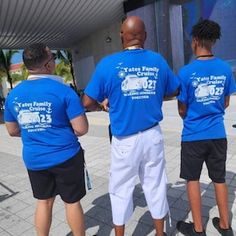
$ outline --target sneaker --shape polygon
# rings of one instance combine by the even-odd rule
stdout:
[[[178,221],[176,226],[177,230],[183,234],[183,235],[188,236],[206,236],[206,235],[205,231],[201,232],[196,232],[194,228],[194,224],[191,222],[187,223],[183,221]]]
[[[235,128],[236,128],[236,124],[233,124],[232,127]]]
[[[230,226],[228,229],[224,229],[220,228],[219,222],[220,224],[220,219],[218,217],[214,217],[212,220],[212,222],[214,226],[217,230],[222,236],[234,236],[232,228]]]

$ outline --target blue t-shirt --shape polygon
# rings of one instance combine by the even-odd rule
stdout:
[[[180,70],[179,75],[181,82],[181,92],[177,99],[186,105],[187,109],[186,115],[183,120],[184,124],[182,135],[182,141],[194,141],[201,140],[225,138],[226,134],[223,119],[225,108],[224,104],[226,96],[229,96],[236,91],[235,81],[230,66],[225,62],[217,58],[206,60],[195,60],[191,63]]]
[[[76,93],[68,86],[64,85],[60,82],[48,79],[45,74],[45,78],[23,81],[11,91],[6,100],[4,118],[6,122],[17,122],[21,130],[21,136],[23,144],[23,158],[27,169],[34,170],[42,170],[62,163],[74,156],[80,149],[80,144],[77,137],[74,133],[70,123],[70,120],[85,113],[80,101],[80,100]]]
[[[114,136],[125,136],[137,133],[151,127],[155,124],[161,121],[163,117],[161,108],[162,108],[163,97],[166,95],[170,95],[178,89],[179,85],[179,80],[172,72],[166,62],[160,54],[151,51],[140,49],[134,50],[127,50],[119,52],[104,58],[97,66],[92,78],[85,91],[85,94],[92,98],[101,102],[107,97],[109,101],[109,111],[111,126],[111,131]]]

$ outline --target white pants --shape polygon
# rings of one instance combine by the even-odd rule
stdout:
[[[157,126],[145,131],[134,135],[123,137],[112,137],[111,160],[109,191],[111,201],[112,209],[113,223],[116,225],[125,225],[133,213],[133,191],[135,187],[137,175],[138,175],[144,192],[148,207],[152,215],[153,219],[161,219],[166,216],[169,210],[167,199],[166,190],[167,180],[165,170],[164,147],[162,133],[158,124]]]

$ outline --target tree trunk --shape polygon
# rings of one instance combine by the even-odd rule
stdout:
[[[9,72],[7,70],[7,79],[10,85],[10,89],[12,90],[13,88],[12,79]]]
[[[73,85],[76,91],[77,92],[78,92],[77,89],[77,87],[75,79],[73,66],[71,62],[70,63],[70,69],[72,77]]]

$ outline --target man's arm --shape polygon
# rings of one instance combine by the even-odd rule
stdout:
[[[17,122],[5,122],[6,127],[8,132],[10,136],[15,137],[19,137],[21,136],[21,132],[19,126]]]
[[[82,98],[82,101],[83,105],[87,110],[92,111],[99,111],[103,110],[103,106],[95,100],[94,99],[90,97],[85,94],[84,94]]]
[[[225,96],[225,100],[224,105],[225,105],[225,109],[229,106],[230,100],[230,96]]]
[[[177,88],[176,91],[169,95],[165,95],[164,98],[165,102],[167,100],[173,99],[171,98],[175,97],[179,95],[179,88]]]
[[[181,118],[184,119],[184,118],[186,114],[187,107],[186,104],[182,103],[179,101],[178,102],[178,111]]]
[[[70,120],[70,122],[74,131],[74,132],[77,136],[81,136],[87,133],[88,131],[88,123],[86,115],[82,115],[78,116]]]

